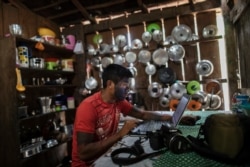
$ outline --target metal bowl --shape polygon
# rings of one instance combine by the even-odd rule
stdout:
[[[11,34],[12,35],[17,36],[21,36],[22,34],[22,29],[21,25],[17,24],[12,24],[10,25],[9,26],[9,30]]]

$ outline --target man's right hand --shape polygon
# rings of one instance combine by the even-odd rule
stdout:
[[[132,129],[138,125],[138,121],[136,120],[128,120],[127,122],[126,120],[123,126],[119,132],[118,132],[121,136],[122,137],[128,134]]]

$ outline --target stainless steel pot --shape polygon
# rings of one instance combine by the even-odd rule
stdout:
[[[131,48],[134,49],[141,49],[143,45],[140,39],[134,39],[131,44]]]
[[[153,52],[152,58],[154,63],[160,66],[162,65],[166,65],[167,61],[168,63],[168,57],[169,59],[167,51],[164,49],[160,48],[156,50]]]
[[[119,47],[123,47],[127,44],[127,40],[125,35],[119,34],[121,35],[117,35],[115,39],[115,44]]]
[[[124,62],[125,64],[125,59],[123,54],[119,53],[117,54],[115,54],[113,60],[114,62],[112,63],[116,64],[123,65]]]
[[[148,64],[146,63],[150,62],[151,58],[151,52],[147,50],[143,49],[141,50],[140,51],[138,55],[138,61],[144,64]]]
[[[168,50],[168,55],[170,60],[173,61],[180,61],[184,58],[185,54],[185,50],[183,46],[179,44],[175,44],[171,46]]]
[[[196,64],[196,71],[198,75],[207,76],[211,75],[214,69],[214,67],[211,61],[207,60],[202,60]]]
[[[157,42],[158,43],[162,41],[163,39],[163,34],[161,30],[154,30],[152,36],[153,40]]]
[[[175,26],[172,31],[171,34],[177,42],[182,42],[187,41],[190,37],[192,33],[190,27],[184,24],[180,24],[180,25]]]
[[[178,82],[175,82],[177,83],[172,84],[170,88],[170,93],[172,97],[176,99],[180,99],[183,95],[184,93],[188,93],[187,92],[185,85],[183,85],[182,83]]]
[[[160,98],[160,105],[165,108],[165,107],[169,107],[169,103],[171,98],[172,98],[170,93],[170,89],[171,88],[167,87],[163,89],[163,93],[161,97]]]
[[[213,37],[217,35],[218,29],[216,25],[209,25],[205,27],[204,27],[202,32],[202,36],[205,38]]]
[[[161,96],[163,92],[163,88],[162,88],[161,84],[160,84],[157,82],[152,82],[148,87],[148,92],[151,97],[156,98],[160,97]]]

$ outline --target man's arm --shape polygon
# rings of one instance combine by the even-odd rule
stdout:
[[[118,141],[122,139],[123,136],[127,135],[130,131],[132,129],[136,126],[136,121],[127,121],[119,132],[103,140],[97,142],[93,142],[94,136],[94,134],[89,133],[77,132],[77,133],[78,153],[81,160],[86,161],[90,161],[101,156],[103,154]]]
[[[173,116],[166,114],[160,114],[156,112],[152,111],[148,111],[140,109],[136,107],[133,107],[131,111],[130,111],[128,115],[139,119],[146,120],[152,120],[163,121],[167,121],[171,120],[171,117]]]

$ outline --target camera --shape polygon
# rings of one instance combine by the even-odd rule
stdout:
[[[158,150],[163,148],[167,148],[171,151],[176,154],[178,154],[190,151],[191,147],[191,146],[188,139],[182,135],[181,131],[178,129],[174,127],[163,125],[162,126],[159,130],[158,130],[154,132],[147,132],[147,136],[149,139],[150,147],[154,150]]]

